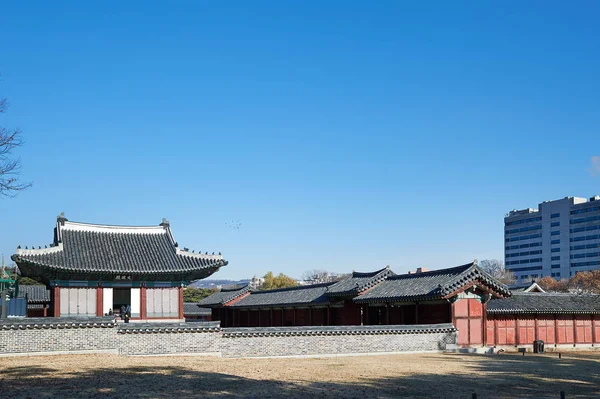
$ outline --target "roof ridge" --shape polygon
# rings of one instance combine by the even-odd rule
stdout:
[[[533,292],[515,291],[512,295],[519,296],[559,296],[582,297],[600,297],[600,294],[592,293],[581,293],[559,292]]]
[[[247,283],[246,285],[238,286],[230,288],[221,288],[221,290],[217,292],[232,292],[236,291],[241,290],[248,287],[249,286]]]
[[[388,266],[385,267],[379,270],[372,272],[357,272],[353,271],[352,276],[353,278],[358,277],[374,277],[390,268]]]
[[[316,288],[327,286],[337,283],[335,282],[327,282],[325,283],[314,284],[308,285],[302,285],[290,287],[276,288],[275,289],[263,290],[252,291],[252,294],[269,293],[275,292],[290,291],[301,289]]]
[[[133,234],[141,234],[146,233],[159,234],[163,234],[167,232],[167,228],[163,225],[136,226],[120,225],[97,224],[77,222],[65,221],[60,226],[60,230],[69,231],[98,232],[96,233],[120,233],[124,234],[128,233]]]
[[[427,276],[434,276],[440,274],[446,274],[455,271],[459,272],[457,274],[463,273],[468,270],[472,267],[476,267],[480,270],[475,262],[471,262],[471,263],[459,266],[448,268],[427,271],[416,273],[411,273],[397,274],[389,276],[388,279],[392,279],[397,280],[405,278],[413,278]]]

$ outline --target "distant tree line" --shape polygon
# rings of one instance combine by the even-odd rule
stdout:
[[[188,287],[184,289],[183,296],[185,302],[192,302],[196,303],[218,291],[217,289],[201,288]]]
[[[552,292],[570,292],[593,293],[600,294],[600,270],[594,270],[592,271],[586,271],[578,272],[573,276],[570,279],[558,280],[548,276],[542,278],[537,282],[544,290]]]

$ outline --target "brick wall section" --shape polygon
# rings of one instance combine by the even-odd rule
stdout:
[[[358,354],[364,353],[407,352],[421,352],[445,350],[447,344],[456,344],[457,338],[455,330],[445,332],[426,332],[381,334],[377,333],[370,334],[334,335],[302,335],[230,336],[225,332],[221,349],[223,357],[255,357],[278,356],[329,355]]]
[[[163,325],[156,323],[146,323],[142,324],[134,323],[123,325],[118,329],[119,345],[119,353],[123,355],[146,355],[169,354],[219,354],[222,337],[222,332],[217,321],[216,322],[172,323]]]
[[[52,318],[0,321],[0,354],[9,354],[39,352],[99,351],[114,350],[123,355],[196,354],[211,354],[231,357],[297,356],[306,355],[340,355],[344,354],[444,350],[447,344],[457,344],[456,330],[451,324],[404,326],[337,326],[315,327],[279,327],[220,329],[218,322],[178,323],[135,323],[115,325],[111,318],[97,317],[80,319]]]
[[[83,318],[76,320],[65,318],[54,320],[50,318],[28,318],[21,322],[12,320],[0,322],[0,354],[43,352],[80,351],[97,351],[114,350],[118,349],[117,334],[117,329],[111,318],[93,318],[94,320]]]

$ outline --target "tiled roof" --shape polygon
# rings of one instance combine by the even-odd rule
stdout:
[[[221,255],[193,253],[187,250],[180,250],[172,235],[169,223],[165,221],[157,226],[137,227],[98,225],[70,222],[63,217],[59,217],[56,225],[54,242],[50,248],[30,249],[17,249],[17,253],[12,256],[24,276],[40,277],[45,281],[56,278],[62,274],[72,275],[128,275],[135,276],[141,280],[172,279],[191,280],[205,278],[227,264]]]
[[[414,325],[384,325],[350,326],[312,326],[290,327],[248,327],[228,328],[222,329],[223,333],[223,338],[244,338],[270,336],[321,336],[344,335],[375,335],[398,334],[446,333],[457,331],[452,323],[444,323],[440,324]]]
[[[29,304],[36,303],[50,303],[50,293],[46,286],[42,285],[20,285],[18,289],[18,296],[23,298],[27,297]]]
[[[529,285],[516,287],[517,288],[510,287],[511,292],[533,292],[531,293],[540,292],[546,292],[545,290],[536,283],[532,281]]]
[[[224,288],[217,292],[199,301],[198,306],[217,307],[222,306],[227,303],[249,292],[249,288],[247,284],[246,286],[230,288]]]
[[[600,314],[600,295],[581,295],[566,293],[538,293],[516,292],[509,298],[503,299],[495,299],[488,302],[487,309],[487,314],[521,314],[523,313],[534,314]]]
[[[390,276],[370,290],[354,299],[356,303],[376,302],[430,300],[443,298],[472,282],[486,286],[500,296],[509,296],[510,292],[507,286],[494,279],[488,274],[478,267],[476,262],[452,268],[418,273]]]
[[[229,306],[238,308],[249,307],[267,307],[290,306],[305,305],[310,306],[325,305],[331,302],[327,294],[327,288],[333,283],[325,283],[312,285],[278,289],[261,291],[255,291]]]
[[[83,316],[81,317],[51,317],[29,318],[16,318],[0,319],[0,330],[48,329],[64,328],[68,329],[87,328],[112,328],[117,326],[113,316],[105,317],[98,317],[94,316],[88,317]]]
[[[202,321],[200,322],[165,323],[119,323],[118,326],[117,333],[122,334],[146,334],[169,333],[221,333],[220,322],[208,322]]]
[[[332,297],[349,296],[355,296],[364,291],[378,284],[388,277],[395,274],[387,267],[377,271],[368,273],[353,272],[351,276],[340,281],[328,287],[327,294]]]
[[[204,316],[211,315],[211,312],[212,313],[210,308],[204,308],[200,307],[197,303],[184,302],[184,316]]]

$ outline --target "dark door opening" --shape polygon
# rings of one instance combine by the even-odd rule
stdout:
[[[120,315],[122,305],[126,307],[126,306],[131,305],[131,288],[113,288],[113,314]]]

